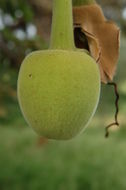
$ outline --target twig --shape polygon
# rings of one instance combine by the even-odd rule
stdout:
[[[108,85],[112,85],[114,88],[115,93],[116,97],[115,104],[116,109],[115,116],[115,122],[114,122],[110,124],[105,128],[106,130],[105,137],[107,138],[109,135],[109,128],[110,128],[115,125],[118,126],[119,126],[118,118],[119,108],[118,104],[119,100],[119,95],[117,87],[117,84],[113,82],[112,83],[108,83]]]

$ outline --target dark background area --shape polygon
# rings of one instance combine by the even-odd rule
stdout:
[[[125,68],[126,60],[126,0],[98,0],[103,9],[104,13],[109,20],[114,20],[121,29],[121,42],[120,55],[117,72],[114,81],[117,82],[120,95],[119,108],[119,114],[120,128],[114,127],[111,130],[109,139],[104,139],[104,130],[105,126],[114,121],[115,105],[114,107],[115,96],[113,88],[107,85],[102,85],[100,102],[96,113],[92,121],[86,131],[72,140],[64,142],[53,141],[49,141],[43,138],[38,137],[26,123],[20,111],[16,93],[18,72],[22,61],[27,54],[35,50],[48,48],[50,34],[52,13],[52,0],[0,0],[0,190],[20,190],[24,189],[37,190],[41,189],[48,190],[102,190],[100,189],[107,190],[125,190],[126,188],[126,147],[126,76],[126,72]]]

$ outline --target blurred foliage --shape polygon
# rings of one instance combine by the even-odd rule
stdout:
[[[29,5],[28,1],[22,0],[19,1],[15,0],[1,0],[0,2],[1,8],[4,12],[10,14],[16,21],[17,17],[16,15],[17,11],[21,11],[23,15],[24,20],[27,22],[32,21],[34,13],[33,13],[32,9]]]
[[[0,1],[0,8],[1,6],[0,13],[0,18],[1,22],[0,29],[0,59],[3,61],[0,63],[4,63],[6,61],[10,62],[10,66],[16,67],[20,68],[19,67],[25,55],[30,52],[34,50],[45,48],[47,46],[42,36],[38,36],[36,32],[33,37],[29,36],[28,29],[30,33],[30,30],[36,29],[36,27],[34,23],[34,13],[28,1],[21,0],[21,1],[14,0],[12,1],[9,0],[3,1],[4,0]],[[32,29],[28,28],[32,25]]]

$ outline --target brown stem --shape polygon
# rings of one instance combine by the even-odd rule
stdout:
[[[109,135],[109,128],[110,128],[115,125],[119,126],[118,118],[119,108],[118,104],[119,100],[119,92],[118,94],[117,84],[113,82],[112,83],[108,83],[108,85],[112,85],[114,88],[115,93],[116,97],[115,104],[116,109],[115,116],[115,122],[112,123],[107,126],[106,129],[105,137],[107,138]]]

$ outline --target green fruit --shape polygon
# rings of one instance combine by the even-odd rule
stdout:
[[[40,135],[48,138],[55,139],[69,139],[75,136],[83,130],[87,125],[93,116],[97,106],[99,98],[100,90],[100,78],[98,66],[94,60],[84,52],[63,50],[46,50],[44,51],[37,51],[32,53],[26,57],[22,65],[19,73],[18,84],[18,97],[21,109],[25,118],[31,127]]]
[[[88,55],[83,51],[77,50],[74,43],[72,11],[72,0],[66,0],[62,1],[58,0],[53,0],[53,17],[51,37],[50,46],[50,50],[40,51],[34,52],[27,56],[22,65],[19,73],[18,84],[18,97],[20,106],[24,116],[27,121],[32,128],[40,135],[48,138],[55,139],[69,139],[75,136],[83,130],[87,125],[91,119],[96,109],[99,98],[100,90],[100,81],[99,70],[97,65],[95,61]]]

